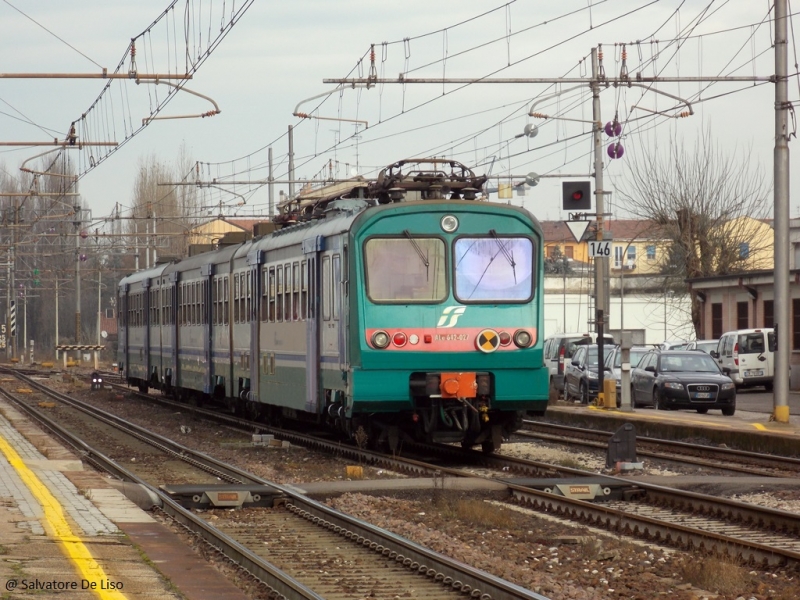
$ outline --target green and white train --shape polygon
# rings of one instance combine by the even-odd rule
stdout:
[[[485,452],[496,451],[527,413],[544,414],[548,399],[548,372],[543,363],[543,234],[537,219],[524,209],[475,199],[486,180],[453,160],[417,159],[399,162],[383,170],[376,181],[341,182],[313,196],[300,197],[281,205],[276,230],[246,241],[131,274],[119,282],[119,367],[128,382],[143,391],[154,388],[191,402],[216,402],[276,425],[288,419],[321,423],[376,445],[395,447],[404,439],[480,445]]]

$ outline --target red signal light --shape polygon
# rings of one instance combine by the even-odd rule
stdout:
[[[572,196],[572,200],[575,201],[579,201],[583,199],[583,193],[581,190],[577,190],[573,192]]]

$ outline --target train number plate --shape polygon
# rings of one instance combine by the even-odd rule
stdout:
[[[694,397],[698,399],[707,399],[711,398],[711,394],[706,392],[699,392],[694,394]]]
[[[760,377],[764,375],[764,371],[762,370],[747,370],[743,373],[745,377]]]

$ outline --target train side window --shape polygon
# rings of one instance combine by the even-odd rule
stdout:
[[[300,317],[303,321],[307,319],[308,311],[308,266],[306,261],[303,261],[300,266],[301,268],[301,282],[300,301],[301,313]]]
[[[244,319],[245,322],[250,322],[252,318],[253,314],[253,300],[252,293],[253,289],[252,280],[253,271],[249,269],[245,276],[246,278],[246,301]]]
[[[292,264],[292,317],[294,321],[300,320],[300,277],[299,279],[300,266],[298,262]]]
[[[241,289],[240,312],[240,317],[241,323],[247,323],[249,319],[249,299],[248,295],[249,289],[249,272],[245,272],[241,274]]]
[[[200,306],[201,304],[201,322],[204,324],[208,324],[208,309],[207,305],[208,285],[208,280],[204,279],[202,282],[201,287],[202,292]]]
[[[292,285],[291,272],[291,264],[287,263],[284,267],[284,271],[285,283],[283,300],[284,304],[284,321],[292,321],[291,302],[291,289]]]
[[[230,308],[229,303],[229,295],[230,291],[229,282],[229,277],[230,276],[226,275],[223,280],[223,324],[228,326],[229,322],[229,312]]]
[[[260,301],[261,321],[265,323],[268,319],[268,268],[263,268],[260,275],[261,281],[261,296]]]
[[[269,304],[268,309],[268,322],[275,322],[276,318],[276,278],[275,267],[270,267],[268,274],[268,300]]]
[[[218,322],[218,307],[219,295],[218,291],[219,283],[219,278],[213,278],[211,284],[211,289],[212,297],[211,301],[212,305],[212,325],[216,325]]]
[[[276,306],[275,321],[279,322],[283,321],[283,267],[279,265],[276,268],[276,293],[275,298]]]
[[[322,286],[323,316],[323,320],[328,321],[331,319],[331,263],[330,256],[323,256],[322,261]]]
[[[331,289],[333,297],[333,320],[339,320],[341,300],[341,293],[342,289],[341,282],[341,258],[339,254],[334,254],[332,260],[332,267],[333,271],[332,276],[332,287]]]
[[[232,303],[233,303],[232,310],[233,313],[232,318],[232,324],[238,323],[238,284],[239,286],[238,278],[238,274],[232,274],[231,276],[232,282],[231,287],[232,287],[231,291]]]

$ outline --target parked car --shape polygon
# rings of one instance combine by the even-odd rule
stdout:
[[[723,374],[713,357],[698,350],[667,351],[661,350],[652,350],[643,357],[631,374],[632,406],[651,405],[660,410],[692,409],[704,415],[710,409],[721,409],[723,415],[731,416],[735,413],[736,403],[736,386],[731,378]]]
[[[776,340],[774,329],[770,328],[748,329],[727,332],[720,337],[718,348],[711,354],[717,361],[723,373],[731,377],[737,387],[746,387],[762,385],[769,391],[773,390],[774,370],[774,352],[776,348]]]
[[[582,404],[587,404],[597,398],[599,389],[598,345],[582,345],[576,349],[571,361],[567,364],[564,377],[564,393],[565,399],[578,398]],[[607,372],[606,377],[611,378],[611,373]],[[608,346],[609,351],[615,346]]]
[[[576,349],[582,345],[593,344],[597,343],[597,332],[586,332],[584,333],[561,333],[552,335],[545,340],[544,353],[544,361],[550,371],[550,388],[558,395],[564,393],[564,375],[566,366],[572,358]],[[614,346],[614,340],[611,335],[603,334],[604,344],[609,347]]]
[[[622,352],[620,346],[615,346],[611,352],[606,356],[605,363],[606,367],[610,370],[610,376],[614,377],[616,381],[616,391],[617,407],[621,407],[621,380]],[[651,346],[635,346],[630,349],[629,361],[632,369],[637,366],[641,358],[654,348]]]
[[[688,350],[700,350],[709,354],[713,351],[717,350],[719,340],[717,338],[712,340],[696,340],[689,343],[686,348]]]

